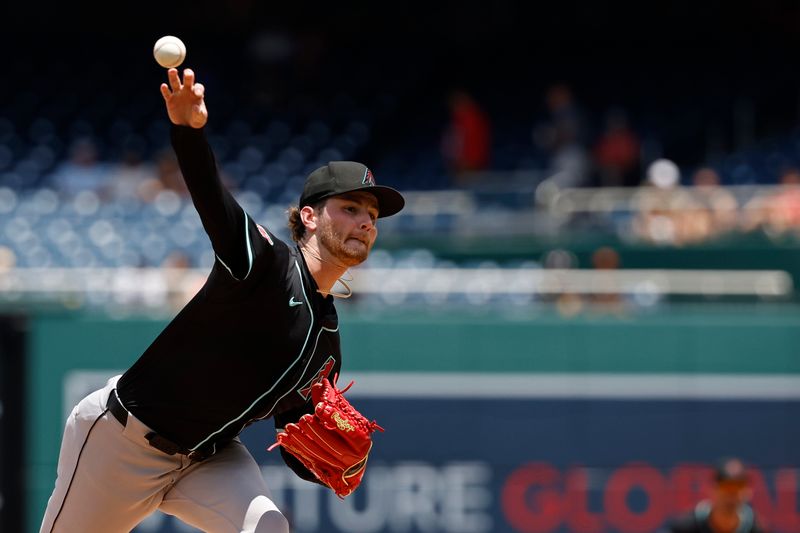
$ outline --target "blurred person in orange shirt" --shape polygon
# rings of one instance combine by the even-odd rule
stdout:
[[[669,525],[669,532],[674,533],[763,533],[764,531],[759,524],[749,503],[752,493],[749,477],[742,461],[736,458],[726,458],[719,461],[715,470],[713,490],[710,498],[699,502],[694,510],[673,520]]]
[[[489,166],[491,151],[491,126],[489,117],[471,94],[462,89],[455,89],[448,95],[447,102],[450,113],[450,121],[443,135],[441,149],[446,166],[456,185],[464,185],[468,180],[467,173],[484,170]]]
[[[613,109],[606,115],[606,126],[604,131],[593,147],[592,153],[598,176],[598,186],[635,186],[639,184],[640,142],[638,136],[630,127],[625,113],[620,109]]]

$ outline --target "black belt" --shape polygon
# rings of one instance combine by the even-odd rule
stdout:
[[[145,435],[151,446],[169,455],[181,454],[186,456],[193,461],[201,461],[213,454],[200,450],[192,450],[185,448],[158,434],[152,431]],[[112,389],[107,402],[107,408],[118,421],[124,426],[126,426],[129,413],[120,401],[117,395],[116,389]]]

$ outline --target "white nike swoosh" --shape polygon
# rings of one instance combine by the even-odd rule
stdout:
[[[289,301],[289,306],[292,307],[303,305],[303,302],[301,301],[296,301],[295,302],[294,297],[291,297]]]

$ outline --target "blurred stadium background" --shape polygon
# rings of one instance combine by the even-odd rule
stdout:
[[[186,63],[207,87],[209,134],[228,186],[253,217],[287,239],[285,209],[296,202],[306,173],[331,159],[355,159],[369,164],[378,181],[406,192],[405,212],[381,222],[379,242],[367,265],[352,272],[356,297],[339,303],[347,379],[357,379],[351,395],[388,430],[377,442],[363,489],[344,502],[298,480],[265,448],[274,438],[269,422],[242,434],[297,532],[653,532],[707,494],[709,465],[721,455],[738,455],[752,467],[755,511],[773,532],[800,532],[800,306],[800,70],[800,7],[794,2],[540,2],[282,3],[230,0],[220,2],[107,4],[92,8],[71,3],[13,2],[2,6],[0,117],[0,530],[34,532],[51,490],[64,418],[76,399],[130,364],[203,281],[214,257],[184,188],[168,143],[168,125],[158,88],[165,75],[150,53],[159,36],[177,34],[189,48]],[[162,533],[192,530],[158,513],[135,531]]]

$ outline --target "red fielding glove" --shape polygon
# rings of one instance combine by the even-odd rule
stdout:
[[[278,434],[276,443],[269,447],[270,451],[280,445],[294,456],[325,485],[330,487],[341,499],[350,494],[359,486],[364,474],[368,457],[372,444],[371,434],[376,430],[385,431],[374,421],[369,421],[349,403],[343,394],[353,385],[352,381],[343,391],[336,388],[337,374],[332,385],[326,377],[313,386],[311,393],[315,407],[314,414],[304,414],[297,423],[287,424],[283,432]]]

